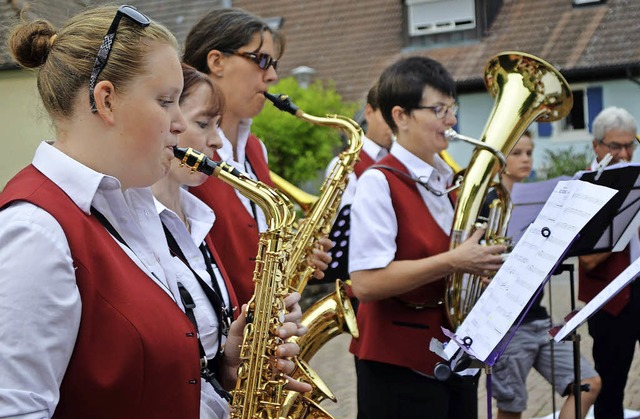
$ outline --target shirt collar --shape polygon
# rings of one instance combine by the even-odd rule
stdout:
[[[380,159],[388,154],[387,150],[383,147],[379,145],[369,138],[363,135],[363,144],[362,149],[368,155],[375,161],[379,161]]]
[[[434,157],[434,165],[432,166],[427,163],[413,154],[396,142],[393,142],[390,153],[406,166],[411,175],[422,181],[426,181],[431,184],[446,187],[451,183],[453,176],[453,171],[437,153]]]
[[[183,211],[188,220],[190,227],[190,234],[195,244],[202,243],[212,227],[216,217],[212,209],[192,194],[181,188],[180,191],[180,199]],[[172,222],[182,224],[182,222],[176,213],[154,198],[156,209],[161,219],[168,219]]]
[[[94,170],[77,161],[52,145],[52,143],[42,142],[36,150],[32,164],[42,173],[61,188],[80,209],[87,214],[91,214],[91,205],[96,194],[99,189],[121,189],[121,183],[114,177],[105,175]]]
[[[222,161],[229,163],[235,161],[244,167],[246,156],[245,151],[249,136],[251,132],[252,119],[241,119],[238,129],[238,134],[236,151],[237,155],[237,162],[234,158],[234,149],[232,143],[226,136],[220,127],[218,129],[218,133],[222,141],[222,147],[217,152]]]

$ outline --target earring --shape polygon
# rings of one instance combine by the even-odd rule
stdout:
[[[217,76],[220,78],[221,78],[223,74],[221,73],[223,72],[219,72],[218,74],[217,72]]]

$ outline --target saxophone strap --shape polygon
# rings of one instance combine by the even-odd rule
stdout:
[[[216,372],[219,371],[219,363],[222,353],[221,348],[221,336],[219,333],[219,350],[215,358],[211,360],[207,360],[205,351],[200,340],[197,323],[193,310],[196,306],[191,295],[186,289],[181,282],[177,282],[178,288],[183,305],[185,309],[185,314],[195,328],[199,347],[201,370],[201,377],[211,384],[214,390],[218,394],[227,401],[231,401],[231,394],[224,389],[216,378]],[[114,238],[125,246],[132,250],[120,234],[102,213],[92,206],[91,212]],[[165,234],[170,234],[164,225]],[[172,235],[173,243],[177,246],[175,240]],[[198,275],[192,270],[197,278],[200,279]],[[187,264],[190,269],[192,268]]]
[[[227,336],[229,331],[230,323],[229,313],[219,293],[220,292],[211,264],[211,260],[203,253],[208,272],[211,277],[211,281],[217,289],[218,293],[208,285],[196,272],[188,262],[185,256],[174,237],[163,223],[163,228],[165,233],[171,254],[181,260],[185,265],[191,271],[214,308],[215,313],[221,330],[218,334],[218,351],[216,355],[213,359],[207,359],[206,353],[200,339],[198,326],[194,311],[196,305],[191,295],[181,282],[178,282],[178,287],[183,305],[185,309],[185,313],[196,329],[200,355],[201,369],[201,377],[210,384],[219,396],[228,401],[232,398],[230,393],[224,389],[217,378],[220,374],[220,361],[223,354],[222,335]],[[201,245],[200,250],[204,252]]]

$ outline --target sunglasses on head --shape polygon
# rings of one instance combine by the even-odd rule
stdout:
[[[273,66],[274,70],[277,70],[278,64],[278,60],[274,59],[271,55],[264,53],[255,53],[249,52],[231,51],[227,50],[222,53],[236,55],[250,60],[254,62],[259,68],[263,70],[268,70],[269,66]]]
[[[151,22],[149,18],[140,12],[132,6],[122,5],[118,9],[116,14],[107,32],[99,49],[91,74],[89,82],[89,96],[92,114],[97,111],[94,94],[94,89],[99,75],[106,65],[109,56],[115,39],[116,32],[122,17],[126,17],[143,28],[149,26]]]

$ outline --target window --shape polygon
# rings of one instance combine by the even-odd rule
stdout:
[[[590,133],[593,120],[603,108],[603,91],[601,86],[584,87],[575,86],[571,86],[573,97],[573,106],[568,115],[560,121],[549,123],[538,123],[538,135],[541,137],[553,137],[557,138],[560,136],[564,138],[582,138],[586,133]]]
[[[408,32],[410,36],[416,36],[455,31],[467,29],[472,29],[476,27],[475,7],[475,0],[404,0],[407,6],[408,28]]]

